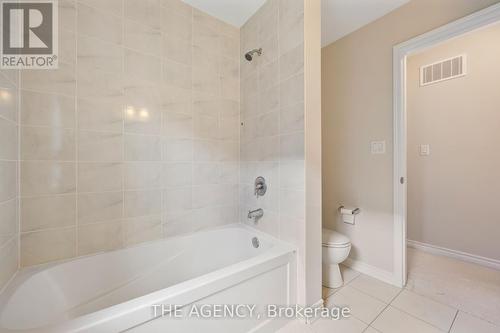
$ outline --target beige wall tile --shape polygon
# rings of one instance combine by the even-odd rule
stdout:
[[[0,159],[5,160],[18,160],[18,128],[17,124],[4,118],[0,118]]]
[[[123,215],[123,192],[105,192],[103,193],[90,193],[78,194],[78,225],[121,219]]]
[[[75,192],[76,188],[76,167],[75,163],[69,162],[34,161],[33,161],[25,161],[21,163],[21,196],[33,196],[55,194],[65,194]]]
[[[21,234],[21,266],[25,267],[57,260],[67,259],[76,256],[76,227],[69,227],[71,228],[54,229],[43,231],[24,233]]]
[[[149,25],[127,19],[125,20],[124,35],[124,45],[125,47],[149,54],[160,57],[163,53],[163,47],[162,42],[164,41],[160,28],[154,28]]]
[[[18,242],[17,238],[12,238],[8,243],[4,245],[0,252],[0,287],[6,286],[6,284],[16,272],[18,268],[19,259]]]
[[[283,54],[280,59],[280,81],[286,80],[291,77],[304,72],[304,46],[305,45],[301,44],[288,52]]]
[[[193,169],[193,163],[165,163],[163,166],[163,171],[162,175],[163,183],[163,187],[184,187],[191,186],[193,182],[193,178],[196,174],[197,169]]]
[[[89,70],[79,66],[77,75],[78,83],[78,87],[77,91],[78,97],[88,99],[94,100],[99,102],[103,101],[107,101],[110,99],[116,100],[116,98],[123,96],[123,84],[124,80],[122,74],[96,69]]]
[[[151,26],[156,29],[160,28],[162,19],[160,7],[161,0],[124,0],[125,17]]]
[[[286,134],[299,131],[304,131],[304,103],[301,102],[297,104],[286,107],[280,109],[280,134]]]
[[[159,215],[157,216],[150,216],[124,220],[122,226],[123,230],[123,234],[124,246],[128,246],[143,242],[150,241],[162,238],[162,229],[161,216]]]
[[[193,185],[201,185],[218,184],[220,180],[220,164],[215,162],[209,163],[194,163],[193,168]]]
[[[123,135],[119,133],[88,131],[79,131],[78,136],[78,157],[79,161],[110,162],[118,162],[123,160]]]
[[[95,192],[118,191],[123,189],[123,167],[122,163],[96,163],[91,162],[87,163],[79,163],[78,168],[78,192]]]
[[[279,23],[280,47],[280,53],[284,54],[303,43],[304,39],[304,14],[303,1],[294,1],[280,0],[279,9],[279,16],[280,14]]]
[[[192,61],[192,48],[191,41],[179,38],[175,36],[164,34],[162,38],[162,52],[163,57],[175,62],[180,63],[187,65],[191,65]]]
[[[72,226],[76,225],[76,195],[72,194],[68,195],[64,195],[41,197],[21,198],[21,232],[35,231],[52,228],[56,228]]]
[[[21,84],[24,90],[33,90],[41,92],[52,93],[74,96],[76,88],[76,82],[75,67],[73,64],[59,63],[59,69],[47,71],[40,71],[36,70],[30,71],[22,71],[21,76]]]
[[[152,136],[140,135],[127,134],[125,137],[125,161],[161,161],[161,138],[158,136]]]
[[[168,138],[193,138],[193,120],[190,114],[181,113],[165,112],[163,115],[163,128],[162,133]]]
[[[162,31],[166,34],[171,37],[175,37],[180,38],[184,40],[191,40],[192,36],[192,18],[184,15],[180,15],[169,9],[171,8],[162,8],[161,11],[162,15],[161,26]]]
[[[98,38],[117,44],[122,44],[122,17],[111,15],[105,11],[103,11],[90,7],[78,3],[77,29],[79,34],[81,34]]]
[[[189,161],[193,161],[193,141],[190,139],[168,139],[164,141],[163,149],[165,158],[164,159],[165,161],[174,162]]]
[[[190,89],[192,84],[192,70],[190,66],[164,59],[162,63],[162,68],[163,82],[169,85],[175,86],[181,88]]]
[[[58,127],[73,128],[75,127],[75,98],[71,97],[53,94],[47,94],[23,90],[21,94],[21,102],[22,106],[21,115],[21,124],[25,125]]]
[[[125,74],[128,80],[134,80],[159,83],[161,79],[161,72],[162,66],[161,59],[156,57],[125,49],[125,53],[124,64]]]
[[[78,110],[77,114],[78,124],[78,129],[83,130],[88,130],[108,132],[123,132],[123,100],[121,96],[113,97],[104,100],[87,99],[79,98],[77,101],[77,106]]]
[[[266,91],[272,87],[279,83],[280,73],[280,62],[276,61],[262,66],[259,72],[259,91],[262,92]]]
[[[122,228],[121,221],[111,221],[113,222],[108,222],[83,225],[78,227],[78,255],[83,255],[112,250],[122,247]]]
[[[198,91],[212,94],[217,95],[220,91],[220,77],[218,71],[211,68],[193,67],[193,89]]]
[[[18,93],[17,88],[13,85],[11,81],[5,77],[0,73],[0,116],[13,121],[17,122],[18,116]]]
[[[222,56],[226,57],[239,62],[240,56],[240,47],[239,38],[234,38],[227,35],[220,35],[219,38],[220,47],[219,52]]]
[[[260,59],[260,62],[264,65],[268,63],[272,62],[278,59],[279,57],[279,39],[277,34],[274,34],[269,36],[261,42],[262,48],[264,50],[262,55]]]
[[[89,37],[85,35],[78,35],[78,50],[77,54],[78,68],[79,72],[85,72],[91,70],[100,70],[108,72],[119,73],[123,70],[123,50],[119,45],[93,37]]]
[[[87,6],[106,11],[115,15],[123,15],[123,0],[108,0],[104,1],[100,0],[79,0],[77,1]]]
[[[124,164],[124,189],[127,190],[149,189],[162,188],[162,183],[161,179],[162,175],[162,164],[158,162],[131,162]]]
[[[201,115],[195,115],[193,123],[194,123],[193,133],[193,137],[199,139],[217,139],[219,131],[219,121],[218,117],[214,117]]]
[[[152,109],[145,107],[136,108],[132,106],[127,106],[124,113],[124,129],[126,133],[134,133],[150,135],[159,135],[161,131],[162,118],[162,114],[159,108],[155,109]]]
[[[277,85],[264,92],[260,92],[259,101],[258,107],[255,107],[259,113],[264,113],[272,111],[280,107],[280,87],[281,86]],[[283,104],[288,104],[285,100]],[[282,97],[286,97],[284,93]]]
[[[256,14],[259,20],[259,39],[262,41],[271,36],[278,34],[279,16],[279,0],[267,0],[263,5]]]
[[[188,211],[192,209],[192,196],[193,190],[189,187],[185,188],[173,188],[163,191],[162,206],[162,210],[168,215],[176,215],[182,212]]]
[[[298,75],[291,78],[281,83],[280,90],[280,104],[282,108],[285,107],[296,104],[300,102],[304,101],[304,75]]]
[[[180,0],[112,0],[104,2],[93,0],[72,1],[61,0],[59,4],[61,19],[60,44],[61,67],[53,72],[23,73],[21,80],[23,86],[22,135],[21,150],[23,161],[21,165],[22,190],[23,266],[113,249],[164,236],[167,222],[173,232],[192,231],[223,223],[236,222],[238,215],[239,148],[240,30],[192,8]],[[12,99],[0,99],[0,130],[9,137],[16,137],[14,122],[2,127],[2,116],[15,121],[17,116],[15,100],[16,74],[0,72],[0,88],[10,93]],[[16,199],[16,163],[8,164],[0,161],[0,200]],[[197,210],[193,210],[193,163],[194,159],[214,167],[203,170],[208,179],[197,178],[203,189],[196,197]],[[13,155],[17,150],[2,145],[0,159]],[[194,146],[193,137],[199,138]]]
[[[75,131],[74,129],[69,129],[42,127],[37,127],[21,126],[21,160],[44,160],[67,161],[74,161],[76,156]]]
[[[192,7],[189,5],[180,0],[161,0],[161,1],[160,5],[180,15],[183,15],[189,18],[191,17],[192,13]]]
[[[291,160],[304,160],[305,156],[304,136],[304,132],[295,132],[297,133],[284,135],[280,136],[280,158],[282,161]]]
[[[303,220],[305,217],[305,193],[304,191],[284,189],[280,191],[280,211],[282,215],[288,217],[299,220]]]
[[[77,52],[76,45],[77,45],[76,38],[76,33],[73,31],[59,27],[59,41],[58,48],[59,46],[58,53],[58,61],[62,63],[69,63],[74,64],[76,60],[76,50]]]
[[[59,4],[58,8],[58,12],[59,28],[62,29],[66,29],[72,31],[76,30],[76,0],[61,0],[57,2]]]
[[[124,204],[125,208],[125,218],[156,215],[158,215],[161,213],[161,190],[145,190],[143,191],[126,191],[124,196],[125,200]]]
[[[80,256],[88,254],[113,250],[120,248],[123,244],[122,239],[122,226],[120,221],[114,221],[110,222],[96,223],[78,226],[78,255]]]
[[[214,54],[220,54],[220,37],[216,30],[197,20],[197,16],[195,16],[193,24],[193,45],[201,49],[206,52]]]
[[[17,198],[16,198],[0,203],[0,248],[6,244],[9,240],[16,236],[19,231],[18,222],[18,202]]]
[[[305,166],[304,161],[281,161],[280,166],[280,189],[286,189],[305,190]]]

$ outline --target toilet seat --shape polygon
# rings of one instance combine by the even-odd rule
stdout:
[[[349,238],[346,236],[333,230],[323,228],[322,237],[322,246],[328,247],[331,248],[345,248],[350,246],[351,244]]]

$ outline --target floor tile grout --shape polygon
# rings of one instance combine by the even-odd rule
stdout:
[[[456,312],[452,322],[448,331],[448,333],[450,333],[452,329],[457,317],[460,310],[456,310]]]
[[[371,326],[380,316],[391,304],[392,303],[387,303],[383,310],[369,323],[369,326]],[[394,299],[403,291],[401,290],[400,290]]]
[[[463,311],[451,304],[436,300],[428,296],[429,295],[422,294],[414,290],[406,288],[408,287],[406,285],[403,289],[407,291],[430,300],[439,304],[442,305],[449,307],[456,310]]]
[[[358,291],[375,299],[385,304],[391,304],[391,303],[399,294],[404,289],[402,289],[388,302],[366,292],[354,286],[349,286],[351,287]]]
[[[457,325],[457,319],[460,311],[477,319],[486,323],[491,324],[496,327],[498,325],[477,315],[470,313],[442,300],[436,300],[430,295],[416,291],[418,290],[410,289],[409,284],[408,284],[402,288],[398,288],[398,292],[387,300],[382,299],[355,286],[353,282],[364,276],[370,278],[372,277],[355,271],[353,272],[359,273],[339,288],[332,290],[332,293],[325,297],[325,302],[332,302],[334,305],[334,295],[342,292],[346,286],[352,287],[356,291],[366,296],[383,303],[385,305],[381,311],[376,315],[374,319],[369,322],[364,321],[353,314],[350,316],[367,326],[360,332],[365,332],[371,328],[378,332],[378,331],[373,325],[390,307],[422,323],[424,323],[443,333],[450,333]],[[447,330],[439,327],[428,321],[426,316],[417,316],[396,305],[396,301],[404,291],[414,295],[414,297],[421,297],[422,301],[426,301],[448,308],[445,316],[440,316],[440,319],[453,318],[448,325],[445,320],[443,327],[450,325]],[[419,318],[421,317],[426,317],[426,319]],[[441,325],[441,319],[438,324]],[[379,288],[384,292],[383,288]],[[376,279],[379,282],[383,282]]]

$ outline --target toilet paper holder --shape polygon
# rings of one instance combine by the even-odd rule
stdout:
[[[354,208],[356,209],[352,209],[351,214],[352,215],[356,215],[360,213],[361,212],[360,208]],[[342,209],[346,208],[343,206],[345,205],[341,205],[338,209],[339,213],[341,213]]]

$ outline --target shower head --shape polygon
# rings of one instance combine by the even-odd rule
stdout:
[[[261,56],[262,54],[262,48],[258,48],[260,49],[255,49],[248,52],[245,55],[246,60],[251,61],[252,61],[253,57],[254,54],[258,54],[256,55]]]

